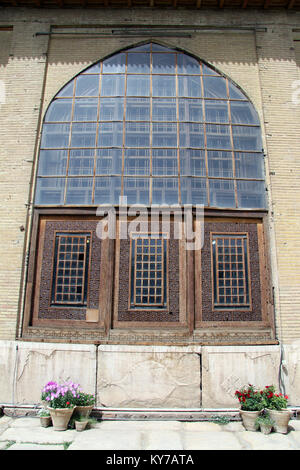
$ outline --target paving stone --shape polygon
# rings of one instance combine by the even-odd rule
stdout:
[[[300,431],[293,431],[289,433],[289,436],[293,442],[294,442],[297,449],[300,449]]]
[[[225,425],[221,425],[221,429],[222,431],[235,432],[241,432],[245,431],[245,429],[242,423],[243,422],[237,421],[235,422],[231,422]]]
[[[204,421],[202,422],[187,422],[183,423],[184,427],[184,431],[191,431],[196,432],[194,431],[201,432],[221,432],[222,430],[221,426],[218,424],[210,422],[206,422]]]
[[[43,444],[45,445],[40,444],[28,443],[17,443],[10,446],[8,450],[37,450],[41,451],[58,450],[64,450],[64,446],[62,445],[49,445]]]
[[[29,428],[36,427],[40,427],[40,421],[39,417],[20,417],[22,418],[17,418],[11,421],[10,427],[14,428],[18,428],[31,427]]]
[[[133,429],[140,430],[153,430],[162,431],[166,430],[171,431],[179,431],[185,423],[182,423],[178,421],[153,421],[155,420],[142,421],[136,420],[138,421],[104,421],[100,423],[97,423],[96,427],[103,430],[124,430],[124,431],[128,430],[129,432]]]
[[[243,449],[243,445],[239,441],[235,434],[231,432],[214,432],[210,431],[204,432],[194,432],[188,431],[183,433],[183,441],[185,450],[239,450]]]
[[[239,433],[239,439],[246,441],[251,448],[257,450],[290,450],[295,449],[295,445],[293,441],[288,434],[286,435],[278,433],[273,432],[268,435],[264,435],[263,433],[259,432],[246,432]]]
[[[2,441],[4,442],[0,442],[0,450],[5,450],[10,443],[8,442],[10,441]]]
[[[182,440],[180,432],[170,431],[165,431],[162,433],[150,431],[144,434],[143,445],[142,450],[183,450],[184,448],[183,440]]]
[[[40,426],[38,427],[30,427],[10,427],[0,435],[0,440],[21,442],[30,442],[42,444],[57,444],[66,442],[70,442],[74,440],[74,436],[77,431],[75,430],[58,431],[54,431],[53,427],[44,428]]]
[[[289,429],[296,431],[300,431],[300,420],[291,420],[289,423]],[[1,423],[1,419],[0,421]]]
[[[141,432],[135,431],[133,428],[130,432],[126,431],[94,429],[89,429],[82,432],[76,432],[72,443],[67,450],[142,450],[142,436]]]

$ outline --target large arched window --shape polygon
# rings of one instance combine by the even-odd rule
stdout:
[[[202,204],[207,207],[260,209],[266,206],[261,131],[257,114],[252,104],[236,85],[209,66],[185,53],[153,43],[148,43],[119,53],[86,69],[67,84],[53,99],[44,118],[40,148],[38,175],[35,201],[36,205],[64,205],[77,206],[107,204],[118,205],[120,196],[127,196],[127,204]]]

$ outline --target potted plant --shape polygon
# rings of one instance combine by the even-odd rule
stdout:
[[[287,408],[288,396],[280,393],[275,393],[276,391],[275,386],[271,385],[272,386],[266,386],[261,392],[264,408],[267,409],[270,416],[275,422],[274,426],[274,430],[285,435],[288,431],[288,424],[291,417],[290,411]]]
[[[86,427],[89,421],[89,418],[86,416],[78,416],[74,418],[75,420],[75,429],[80,432],[84,430],[85,430]]]
[[[75,407],[75,403],[74,403],[79,385],[72,382],[66,382],[61,385],[54,382],[48,382],[45,386],[42,391],[42,400],[44,400],[48,403],[48,407],[54,428],[54,430],[63,431],[67,429],[69,421],[73,413]]]
[[[88,418],[92,410],[95,403],[95,399],[94,395],[86,393],[80,390],[76,395],[74,402],[76,406],[75,413],[74,412],[75,417],[77,416],[84,417]]]
[[[38,414],[40,419],[40,423],[42,427],[46,427],[50,426],[52,422],[49,410],[45,409],[43,409],[38,412]]]
[[[275,422],[270,416],[268,412],[269,411],[264,411],[263,414],[262,414],[256,418],[255,425],[256,423],[257,428],[260,428],[260,431],[264,434],[269,434],[272,430],[275,424]]]
[[[240,412],[243,424],[246,430],[251,431],[257,431],[257,428],[255,422],[257,418],[260,414],[264,407],[262,400],[262,396],[259,392],[253,385],[249,384],[249,385],[244,387],[240,390],[236,390],[235,395],[238,399],[241,407]]]

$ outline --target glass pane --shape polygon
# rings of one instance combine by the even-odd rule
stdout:
[[[178,178],[152,178],[152,204],[178,204]]]
[[[68,172],[69,175],[93,175],[94,167],[94,149],[90,149],[86,150],[70,150],[70,156]]]
[[[178,53],[177,56],[177,68],[178,74],[200,74],[200,66],[199,62],[195,59],[185,54]]]
[[[160,44],[152,43],[152,52],[173,52],[172,49],[170,49],[164,46],[158,45]]]
[[[210,206],[217,207],[223,207],[234,208],[235,206],[234,181],[230,180],[209,180],[210,196]]]
[[[220,125],[206,124],[207,142],[207,148],[216,149],[232,149],[230,134],[230,127],[226,125]]]
[[[185,147],[204,148],[204,134],[203,125],[199,124],[187,123],[181,123],[179,131],[180,132],[179,137],[180,147]]]
[[[146,98],[127,98],[126,103],[126,120],[133,121],[149,121],[150,119],[150,99]]]
[[[206,180],[203,178],[195,178],[181,177],[180,182],[181,180],[181,204],[196,204],[207,205],[207,195]]]
[[[37,178],[36,192],[35,199],[35,204],[50,205],[54,204],[55,205],[59,205],[64,203],[65,178]]]
[[[201,122],[203,121],[202,102],[202,100],[196,99],[179,99],[179,121]]]
[[[233,178],[232,157],[232,152],[212,151],[208,151],[208,172],[209,176],[222,177],[228,177]]]
[[[103,75],[101,81],[101,96],[124,96],[125,88],[125,76],[123,75]]]
[[[116,175],[121,174],[122,168],[122,149],[97,149],[96,164],[96,174],[101,175],[99,174],[108,175]]]
[[[205,97],[214,98],[227,98],[226,80],[222,77],[214,77],[204,76],[203,79],[204,91],[204,95]]]
[[[95,178],[95,185],[94,204],[106,204],[119,205],[119,199],[121,192],[121,177],[109,176],[111,177],[99,177]]]
[[[228,80],[229,92],[229,96],[232,100],[233,99],[247,100],[246,96],[243,93],[239,88]]]
[[[231,111],[231,117],[232,123],[237,124],[249,124],[260,125],[259,120],[256,112],[253,107],[251,103],[247,102],[230,101]]]
[[[226,101],[214,100],[205,100],[205,118],[206,122],[221,123],[229,123],[228,106]]]
[[[262,151],[261,131],[259,127],[239,126],[232,126],[234,148],[238,150]]]
[[[132,52],[150,52],[151,48],[151,44],[149,43],[139,46],[135,47],[132,49],[129,50]],[[152,47],[154,46],[153,44]]]
[[[138,178],[124,177],[124,189],[123,193],[127,198],[127,202],[129,205],[134,204],[142,204],[149,205],[149,178]]]
[[[203,63],[202,64],[202,71],[203,75],[219,75],[214,69],[210,67]]]
[[[163,97],[168,96],[173,97],[171,96],[176,96],[176,87],[175,76],[153,76],[152,79],[152,92],[153,96],[159,96]]]
[[[150,94],[150,76],[136,75],[128,75],[127,80],[127,96],[149,96]]]
[[[95,147],[96,139],[96,123],[74,123],[72,127],[71,147]]]
[[[68,147],[69,142],[69,138],[70,124],[44,124],[43,127],[41,142],[41,148],[55,148]]]
[[[128,147],[149,147],[150,143],[150,123],[135,123],[127,122],[125,125],[125,145]]]
[[[125,151],[124,170],[124,174],[131,175],[150,175],[150,151],[146,149],[126,149]]]
[[[139,53],[141,54],[131,53],[129,51],[127,61],[127,72],[130,73],[149,73],[150,71],[150,54],[146,53],[145,54]]]
[[[178,95],[180,96],[191,97],[202,97],[201,82],[200,76],[178,76]]]
[[[167,99],[153,98],[152,105],[152,120],[155,121],[177,121],[176,100],[174,99]]]
[[[100,101],[100,121],[119,121],[123,120],[124,108],[124,99],[122,98],[101,98]]]
[[[67,183],[66,200],[65,204],[82,204],[84,205],[92,203],[92,198],[93,178],[68,178]]]
[[[99,123],[98,142],[98,147],[122,147],[123,137],[123,123],[115,122],[108,122],[104,123]]]
[[[74,89],[74,85],[75,81],[73,78],[73,80],[63,87],[60,92],[55,96],[59,97],[73,97]]]
[[[89,74],[98,73],[99,75],[101,68],[101,63],[99,62],[89,67],[81,73],[84,74]]]
[[[156,74],[175,74],[176,56],[175,54],[171,53],[156,53],[152,55],[152,73]]]
[[[247,153],[235,152],[235,171],[237,177],[246,178],[264,178],[264,167],[263,154],[257,154]]]
[[[153,147],[177,147],[177,124],[169,123],[152,123],[152,143]]]
[[[38,174],[39,176],[56,175],[65,175],[66,173],[67,162],[68,154],[68,150],[41,150],[39,156],[39,165]]]
[[[243,208],[265,208],[266,206],[265,189],[265,185],[263,181],[237,181],[238,207]]]
[[[49,107],[46,114],[45,118],[45,122],[70,121],[71,119],[72,103],[72,99],[60,99],[52,102]]]
[[[180,174],[184,176],[206,176],[205,153],[203,150],[181,149],[180,152]]]
[[[160,175],[165,176],[174,176],[178,174],[178,169],[177,150],[173,149],[153,149],[152,154],[152,174],[156,176]]]
[[[126,63],[125,53],[119,53],[103,61],[103,68],[102,70],[104,74],[111,73],[124,73],[125,71],[125,61]]]
[[[96,121],[97,119],[98,98],[76,98],[74,104],[74,113],[73,120],[76,121]]]
[[[76,80],[76,84],[75,95],[78,96],[98,96],[99,94],[99,76],[97,75],[79,75]]]

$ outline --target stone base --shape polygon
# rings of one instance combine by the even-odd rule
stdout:
[[[280,346],[152,346],[99,345],[98,349],[95,345],[75,345],[56,343],[39,343],[15,341],[0,341],[0,372],[3,379],[0,383],[0,405],[17,404],[40,404],[40,391],[48,380],[62,381],[70,379],[79,383],[86,392],[96,394],[96,407],[114,409],[174,409],[179,410],[224,409],[237,409],[238,403],[234,396],[234,391],[244,385],[251,383],[258,387],[274,384],[278,389],[278,375],[280,366],[285,390],[289,397],[289,406],[300,406],[300,372],[299,367],[300,343],[284,346],[284,363],[280,364]]]

